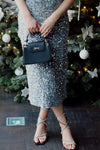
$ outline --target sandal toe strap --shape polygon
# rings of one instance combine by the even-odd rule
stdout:
[[[35,138],[44,138],[42,137],[48,133],[44,133],[42,134],[38,135],[40,136],[35,136]]]
[[[65,143],[67,144],[65,146],[74,144],[75,145],[77,144],[73,141],[61,140]]]

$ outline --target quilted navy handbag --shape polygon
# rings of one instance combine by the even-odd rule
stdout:
[[[23,65],[31,64],[40,63],[44,63],[48,62],[52,60],[51,49],[50,51],[50,46],[46,38],[45,37],[41,37],[43,38],[39,41],[35,41],[37,42],[31,41],[33,42],[28,43],[28,38],[29,34],[28,34],[24,45],[23,46]]]

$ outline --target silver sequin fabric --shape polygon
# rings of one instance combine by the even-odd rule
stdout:
[[[67,40],[69,31],[69,24],[67,12],[66,12],[58,19],[53,28],[46,38],[47,38],[51,48],[51,53],[53,58],[51,62],[34,64],[29,65],[25,65],[26,69],[27,76],[28,82],[29,94],[28,101],[29,99],[31,105],[33,105],[44,108],[48,108],[59,105],[63,102],[66,97],[67,99],[67,86],[66,82],[67,78],[67,50],[68,44]],[[38,22],[41,26],[45,19],[47,18],[60,6],[63,1],[64,0],[26,0],[26,4],[29,10],[34,17]],[[22,14],[20,10],[19,9],[18,16],[18,35],[21,41],[22,47],[26,39],[27,34],[28,34],[25,26],[25,22]],[[41,39],[41,35],[38,33],[34,33],[29,36],[28,41],[28,42],[37,41]]]

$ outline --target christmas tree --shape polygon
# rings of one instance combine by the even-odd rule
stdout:
[[[91,97],[98,97],[100,90],[100,60],[99,62],[100,50],[100,5],[98,0],[95,1],[95,2],[92,0],[91,1],[81,0],[82,1],[77,0],[76,3],[75,2],[73,6],[69,11],[69,16],[70,26],[68,54],[69,61],[68,68],[68,81],[67,79],[68,89],[69,95],[77,96],[81,95],[80,96],[81,99],[84,95],[86,96],[91,95]],[[94,106],[95,105],[100,103],[100,100],[95,101],[97,102],[93,102]]]
[[[92,95],[98,97],[99,97],[100,87],[100,63],[99,59],[100,53],[99,48],[100,50],[100,5],[98,0],[93,1],[93,0],[89,1],[83,0],[76,0],[73,6],[68,10],[68,14],[70,25],[69,35],[68,44],[69,42],[68,51],[68,66],[67,79],[66,84],[67,82],[68,97],[78,97],[86,95]],[[10,92],[15,91],[16,93],[14,100],[17,102],[28,102],[27,97],[28,99],[28,89],[26,73],[25,67],[23,65],[22,50],[20,41],[17,33],[18,29],[17,14],[18,10],[14,2],[10,0],[9,1],[3,0],[0,4],[0,67],[1,65],[0,74],[0,84],[2,87],[6,92]],[[98,99],[98,100],[93,102],[94,105],[100,105],[100,100]]]
[[[0,26],[0,67],[1,65],[0,74],[0,84],[6,92],[16,91],[17,93],[14,99],[15,101],[20,102],[28,102],[26,98],[27,97],[22,96],[22,91],[20,90],[23,90],[26,85],[27,87],[27,79],[26,75],[25,68],[23,65],[22,58],[22,50],[19,38],[17,32],[18,28],[17,15],[17,10],[14,2],[13,4],[7,1],[8,2],[4,1],[0,3],[1,8],[0,9],[0,21],[1,19]]]

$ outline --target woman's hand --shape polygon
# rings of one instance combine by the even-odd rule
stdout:
[[[25,22],[26,28],[29,34],[36,33],[34,32],[39,32],[40,26],[38,22],[37,23],[37,19],[36,21],[35,18],[31,16],[25,18]]]
[[[43,23],[41,26],[39,31],[40,31],[42,36],[46,37],[50,32],[54,26],[57,20],[54,16],[49,16]]]

